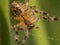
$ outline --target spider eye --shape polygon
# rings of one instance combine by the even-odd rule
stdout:
[[[16,16],[20,15],[22,13],[21,9],[17,8],[16,7],[13,11],[13,15]]]
[[[21,14],[22,12],[20,8],[20,7],[19,3],[18,3],[14,1],[11,5],[10,8],[13,15],[13,16],[17,16]]]

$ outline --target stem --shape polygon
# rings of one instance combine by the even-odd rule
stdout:
[[[9,7],[8,3],[9,5],[9,0],[0,0],[0,27],[1,25],[0,29],[1,27],[0,32],[0,34],[1,38],[0,36],[1,40],[1,45],[10,45],[10,41],[9,32],[10,28],[9,30],[10,23],[9,18],[9,9],[8,5]]]

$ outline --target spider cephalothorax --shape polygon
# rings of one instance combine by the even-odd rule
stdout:
[[[36,27],[37,29],[36,23],[38,20],[43,19],[49,21],[47,22],[51,21],[55,21],[56,19],[56,21],[60,20],[59,18],[57,18],[49,16],[47,12],[41,11],[36,9],[36,6],[29,6],[29,0],[26,0],[26,3],[25,4],[21,3],[19,3],[15,1],[11,3],[11,10],[13,15],[12,15],[14,19],[19,21],[20,22],[16,25],[12,26],[12,28],[16,31],[15,40],[16,43],[19,44],[23,45],[25,42],[27,38],[29,33],[28,34],[28,30],[30,30]],[[19,35],[18,31],[20,30],[25,30],[26,32],[25,33],[22,41],[19,41],[18,37],[19,39]],[[42,14],[42,16],[36,17],[34,13],[38,13]]]

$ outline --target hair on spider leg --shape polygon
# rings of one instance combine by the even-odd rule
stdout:
[[[54,17],[53,20],[55,21],[59,21],[60,19],[60,18]]]
[[[42,15],[43,14],[44,15],[48,15],[48,13],[43,11]]]
[[[42,15],[41,17],[40,15],[40,19],[41,19],[45,20],[49,22],[54,21],[60,21],[60,18],[59,18],[52,16],[48,16],[50,15],[46,16]]]
[[[20,42],[19,39],[17,39],[17,36],[16,36],[16,43],[17,43],[17,45],[24,45],[27,39],[28,36],[28,31],[25,32],[24,36],[23,36],[23,39]],[[17,35],[17,34],[16,35]]]
[[[15,26],[10,26],[10,29],[15,30]]]
[[[50,17],[50,21],[60,21],[60,18],[49,16]]]
[[[29,7],[35,11],[35,13],[39,13],[47,16],[49,14],[47,12],[39,10],[36,9],[36,6],[31,6]]]
[[[27,6],[28,4],[29,6],[29,0],[25,0]]]

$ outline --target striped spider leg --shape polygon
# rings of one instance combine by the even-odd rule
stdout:
[[[43,15],[41,16],[40,16],[36,19],[39,19],[37,20],[42,19],[49,21],[47,22],[52,21],[59,21],[60,19],[60,18],[49,16],[49,14],[47,12],[39,10],[36,9],[36,6],[31,6],[31,7],[34,11],[35,13],[39,13]]]
[[[29,6],[29,0],[25,0],[27,6]]]
[[[17,45],[19,42],[19,33],[20,27],[19,29],[20,24],[15,25],[11,26],[11,29],[15,30],[15,38],[14,39]]]
[[[21,23],[16,25],[12,26],[12,29],[15,30],[15,40],[16,44],[21,44],[21,45],[25,44],[25,42],[27,39],[29,34],[27,29],[28,29],[22,21]],[[24,37],[23,35],[23,40],[21,41],[19,41],[19,30],[25,30]],[[22,26],[22,24],[23,24],[23,25]],[[20,26],[21,26],[21,27],[20,28]]]

